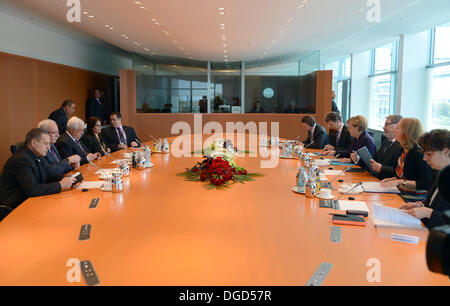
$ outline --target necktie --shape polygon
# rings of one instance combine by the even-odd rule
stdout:
[[[121,128],[117,128],[118,136],[119,134],[119,139],[121,144],[127,144],[126,140],[123,134],[123,129]]]
[[[86,152],[81,144],[78,140],[75,140],[76,143],[82,151],[85,156],[87,156],[87,152]]]
[[[55,161],[55,163],[59,163],[60,161],[60,160],[52,147],[50,147],[50,151]]]
[[[338,143],[340,138],[340,131],[337,131],[336,136],[336,147]]]

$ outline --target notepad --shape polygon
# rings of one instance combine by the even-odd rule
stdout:
[[[344,171],[340,170],[324,170],[325,175],[328,176],[345,176],[345,175]]]
[[[369,210],[365,202],[361,201],[344,201],[340,200],[339,202],[338,200],[338,205],[337,210],[346,211],[348,210],[359,211],[369,212]]]
[[[334,161],[333,162],[332,160],[331,165],[338,166],[355,166],[355,164],[351,163],[345,163]]]
[[[372,207],[373,212],[372,217],[375,227],[384,228],[384,227],[391,228],[398,228],[419,229],[423,229],[423,227],[420,220],[414,217],[399,209],[384,206],[380,204],[374,204]]]
[[[386,188],[382,187],[380,182],[364,182],[363,184],[363,188],[365,192],[370,193],[388,193],[399,194],[400,192],[400,190],[396,187],[390,187]]]
[[[84,182],[77,187],[79,189],[98,189],[102,187],[104,183],[103,181],[86,181],[88,182]]]

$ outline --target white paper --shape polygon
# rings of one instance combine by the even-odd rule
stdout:
[[[341,170],[324,170],[325,175],[328,176],[345,176],[345,172]]]
[[[98,189],[102,187],[104,183],[103,181],[86,181],[82,183],[76,188],[81,189]]]
[[[108,175],[113,175],[111,174],[119,172],[120,174],[120,170],[119,168],[115,168],[113,169],[102,169],[97,171],[96,174],[99,175],[104,176],[105,174]]]
[[[365,192],[374,193],[400,193],[399,189],[396,187],[392,187],[384,188],[382,187],[380,182],[364,182],[363,185]]]
[[[374,204],[372,207],[373,212],[372,219],[376,227],[381,227],[404,228],[419,229],[423,229],[423,227],[420,220],[414,217],[399,209],[384,206],[380,204]]]
[[[131,164],[131,160],[129,159],[118,159],[120,160],[115,160],[110,163],[113,164],[118,164],[124,161],[128,163],[129,164]]]
[[[360,211],[369,212],[369,210],[365,202],[361,201],[341,201],[340,199],[339,204],[339,210],[343,211],[352,210]]]

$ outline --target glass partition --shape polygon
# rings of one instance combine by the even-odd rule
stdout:
[[[204,62],[172,58],[155,58],[151,60],[137,55],[133,58],[133,66],[136,72],[136,104],[138,113],[282,113],[286,114],[315,113],[315,75],[310,73],[301,75],[300,70],[302,59],[312,68],[312,64],[317,58],[314,54],[308,53],[304,58],[298,55],[254,61],[229,63],[219,62]]]

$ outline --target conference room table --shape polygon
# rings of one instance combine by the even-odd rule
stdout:
[[[279,159],[275,168],[261,169],[261,157],[249,157],[247,151],[235,159],[239,166],[264,175],[244,184],[237,183],[224,190],[207,190],[204,183],[187,181],[176,175],[203,159],[195,156],[177,158],[172,154],[152,154],[153,168],[142,170],[132,169],[129,177],[124,177],[124,190],[120,193],[105,192],[94,188],[87,192],[77,189],[53,195],[28,199],[0,223],[0,285],[85,285],[84,280],[68,277],[73,274],[73,262],[87,260],[91,261],[102,285],[249,286],[304,286],[323,262],[333,265],[322,285],[450,285],[449,278],[428,271],[425,255],[428,230],[393,230],[376,228],[369,217],[366,227],[341,225],[342,240],[339,244],[330,241],[333,210],[319,207],[319,200],[294,193],[298,159]],[[366,202],[369,208],[376,203],[398,208],[404,202],[395,194],[364,194],[354,195],[356,200]],[[96,164],[103,168],[114,168],[113,160],[122,158],[128,150],[122,150],[101,158]],[[368,173],[348,173],[339,178],[348,183],[377,180]],[[392,232],[420,237],[419,245],[392,241],[390,236]],[[86,181],[98,181],[97,168],[88,164],[79,169]],[[81,243],[78,239],[83,224],[92,225],[90,240]],[[93,198],[100,198],[97,209],[88,209]],[[335,178],[333,194],[337,196],[340,183]],[[377,283],[373,277],[374,262],[378,265]],[[257,147],[258,152],[269,149]],[[335,169],[345,169],[336,165]]]

